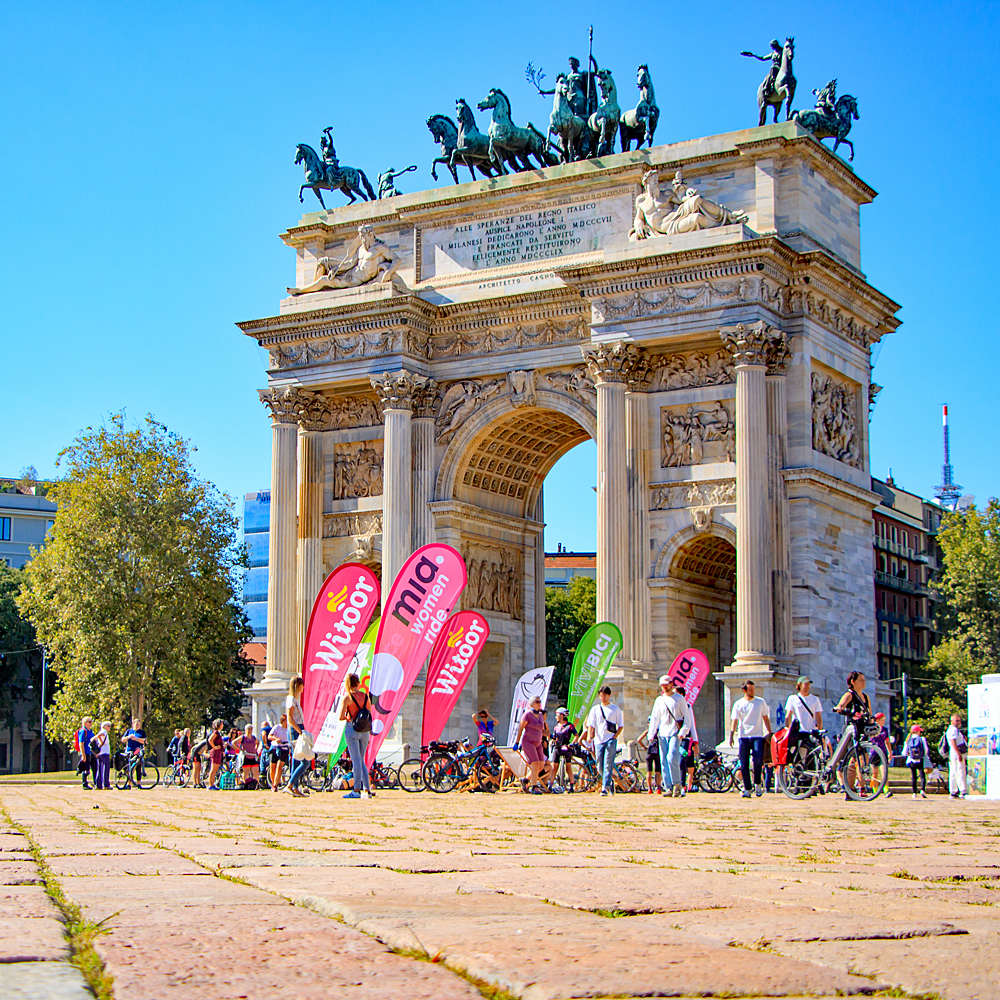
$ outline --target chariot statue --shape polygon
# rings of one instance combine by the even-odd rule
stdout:
[[[502,173],[508,173],[505,164],[509,164],[516,171],[532,169],[531,156],[537,160],[540,167],[555,165],[560,160],[548,150],[549,141],[530,121],[526,127],[518,127],[512,122],[510,101],[500,88],[492,88],[487,96],[477,106],[479,110],[493,109],[492,120],[488,130],[490,162]]]
[[[401,193],[395,186],[394,182],[396,177],[400,176],[405,173],[417,169],[416,165],[411,165],[398,172],[392,167],[378,175],[378,196],[379,200],[397,196]]]
[[[766,121],[767,110],[770,105],[774,110],[774,122],[778,121],[778,114],[783,103],[786,103],[786,120],[790,120],[792,116],[791,106],[796,87],[796,80],[793,74],[794,37],[787,37],[783,46],[775,38],[770,42],[771,55],[759,56],[750,51],[742,51],[741,55],[766,62],[770,60],[771,66],[768,75],[758,88],[757,99],[759,110],[759,126],[763,126]]]
[[[472,112],[463,98],[456,101],[459,120],[465,122],[461,128],[449,116],[437,114],[427,119],[427,125],[435,141],[439,143],[441,155],[432,161],[432,178],[437,180],[436,166],[443,163],[452,174],[455,184],[459,183],[458,165],[463,164],[468,168],[473,180],[477,179],[476,169],[485,177],[491,177],[498,172],[489,159],[489,138],[478,132]]]
[[[331,136],[332,126],[324,129],[320,142],[321,156],[308,144],[301,143],[297,145],[295,164],[304,163],[305,183],[300,187],[299,198],[303,203],[303,191],[307,188],[312,188],[325,211],[326,207],[320,189],[332,190],[339,189],[349,198],[348,205],[356,201],[355,195],[360,195],[363,200],[376,200],[376,195],[363,171],[357,168],[341,166]]]
[[[851,148],[849,160],[853,160],[854,154],[853,143],[846,138],[851,129],[853,121],[859,119],[857,99],[850,95],[843,95],[837,101],[836,96],[837,79],[833,79],[822,89],[812,91],[817,98],[815,108],[810,111],[795,111],[791,117],[818,139],[835,138],[833,153],[842,142]]]
[[[399,261],[393,249],[376,238],[371,225],[363,224],[358,227],[358,236],[349,246],[343,259],[336,261],[332,258],[322,257],[317,262],[313,282],[301,288],[288,288],[289,295],[297,295],[326,290],[357,287],[371,283],[390,283],[399,266]]]
[[[747,221],[746,213],[729,209],[701,196],[695,188],[688,187],[680,170],[675,173],[669,193],[662,192],[657,168],[651,168],[642,177],[642,193],[636,198],[634,224],[628,240],[634,241],[662,235],[673,235]]]

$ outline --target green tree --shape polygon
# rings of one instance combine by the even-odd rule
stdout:
[[[596,623],[596,580],[583,576],[573,576],[566,588],[547,587],[545,591],[546,629],[546,646],[547,664],[555,667],[551,690],[551,698],[564,702],[568,695],[569,683],[573,657],[578,643],[588,629]]]
[[[40,669],[40,657],[32,652],[23,652],[36,646],[35,633],[31,623],[22,616],[16,604],[16,599],[24,581],[24,573],[0,563],[0,720],[10,728],[14,726],[13,716],[15,704],[25,697],[33,665]]]
[[[246,563],[245,548],[236,544],[237,523],[230,500],[194,474],[189,444],[149,416],[142,427],[127,427],[124,414],[115,414],[104,428],[86,430],[57,459],[67,473],[48,493],[59,509],[45,545],[28,564],[18,603],[48,652],[58,683],[46,730],[53,739],[69,739],[82,714],[124,722],[137,717],[152,739],[179,725],[198,725],[213,706],[231,701],[248,676],[240,648],[252,635],[244,613],[235,604],[239,570]]]

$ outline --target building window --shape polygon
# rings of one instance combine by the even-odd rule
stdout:
[[[882,622],[880,627],[881,629],[880,641],[887,646],[888,643],[888,626],[886,622]]]
[[[907,536],[905,530],[903,533],[903,546],[904,550],[907,546],[906,541]]]
[[[891,541],[896,544],[897,541],[897,530],[894,525],[891,530]]]
[[[904,649],[910,647],[910,631],[907,627],[902,630],[902,645]]]
[[[900,643],[899,634],[899,626],[894,625],[892,631],[892,645],[898,647]]]
[[[0,517],[0,541],[10,541],[11,537],[11,517]]]

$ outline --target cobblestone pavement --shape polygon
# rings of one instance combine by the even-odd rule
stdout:
[[[319,793],[299,801],[283,793],[164,790],[101,793],[37,785],[0,789],[0,802],[16,825],[0,822],[0,991],[9,997],[83,997],[67,957],[56,912],[48,902],[18,825],[34,838],[66,895],[109,931],[95,941],[119,1000],[309,1000],[380,995],[401,998],[710,996],[819,997],[867,994],[996,1000],[1000,936],[1000,808],[994,803],[896,797],[865,806],[829,797],[794,803],[777,795],[748,801],[733,795],[696,795],[680,800],[634,795],[614,797],[380,793],[372,802]]]

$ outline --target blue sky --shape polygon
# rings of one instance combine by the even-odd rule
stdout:
[[[14,475],[29,463],[51,476],[56,453],[82,428],[123,407],[137,420],[149,411],[195,444],[198,470],[233,496],[269,484],[270,430],[254,390],[266,383],[262,354],[233,322],[274,313],[293,272],[293,254],[276,235],[299,218],[301,170],[292,164],[297,141],[317,146],[321,129],[332,124],[341,162],[362,167],[372,180],[385,166],[419,165],[399,182],[404,191],[429,186],[434,146],[423,122],[431,113],[451,113],[457,96],[477,101],[494,85],[511,95],[515,120],[545,121],[550,106],[524,80],[524,64],[534,60],[553,79],[571,53],[585,58],[587,26],[593,22],[597,60],[627,83],[639,62],[649,63],[662,113],[656,139],[667,142],[752,126],[762,65],[739,57],[741,48],[764,52],[771,37],[796,36],[797,107],[811,105],[811,90],[835,76],[859,101],[854,168],[881,196],[862,210],[863,266],[872,284],[901,303],[904,326],[876,349],[875,380],[883,385],[872,428],[872,470],[882,477],[890,464],[900,486],[928,495],[940,478],[940,404],[950,402],[956,478],[981,499],[1000,493],[994,408],[996,356],[993,195],[998,162],[998,4],[781,4],[709,3],[687,6],[644,3],[463,3],[73,3],[4,4],[5,54],[0,70],[0,256],[4,405],[0,475]],[[593,549],[593,445],[583,445],[563,459],[548,481],[548,544]]]

